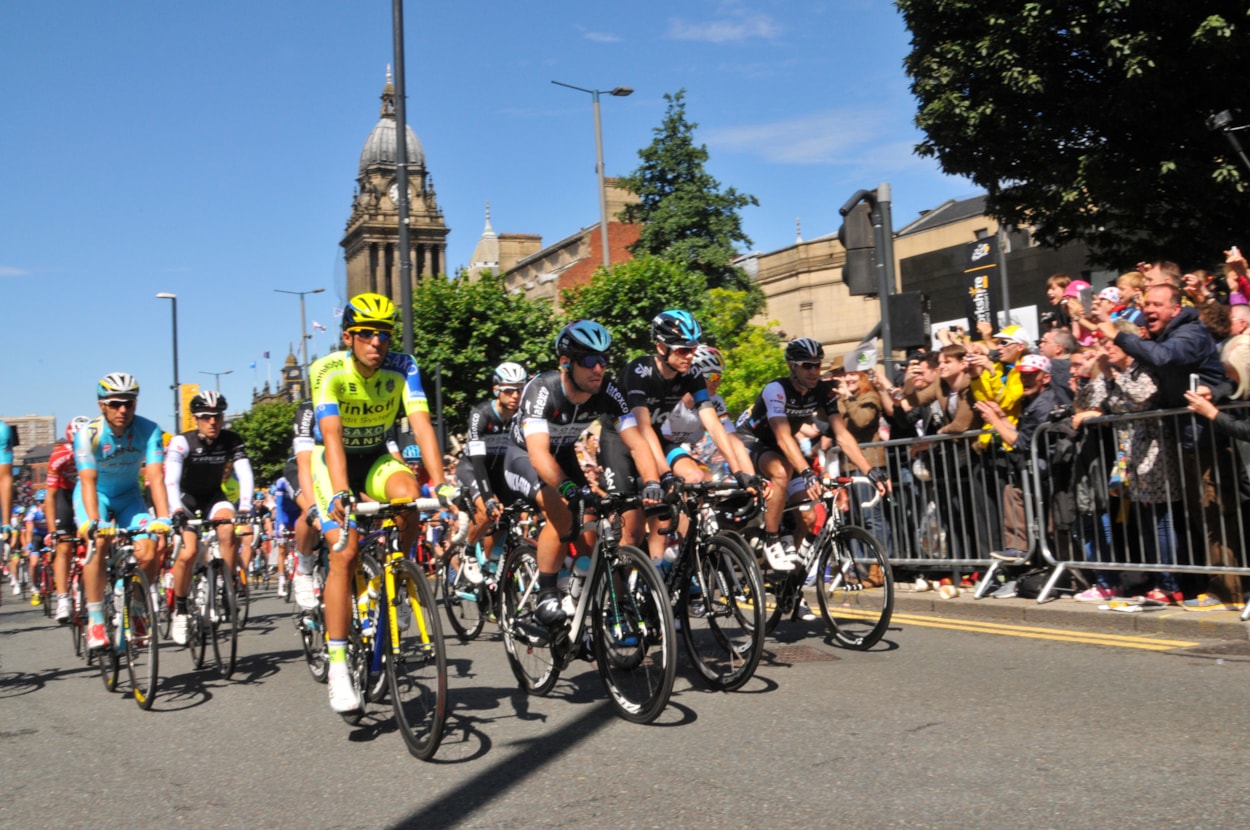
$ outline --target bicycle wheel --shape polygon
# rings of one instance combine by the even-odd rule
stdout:
[[[318,607],[300,614],[297,621],[307,666],[315,682],[324,684],[327,680],[329,664],[325,640],[323,608],[319,604]]]
[[[53,567],[47,562],[48,554],[44,554],[41,558],[36,585],[42,599],[42,610],[46,618],[51,618],[56,597],[55,586],[53,580]]]
[[[211,626],[211,637],[214,659],[219,673],[223,679],[229,679],[234,673],[237,658],[238,612],[233,579],[221,578],[220,565],[210,567],[210,572],[216,576],[217,588],[214,600],[209,606],[212,615]]]
[[[190,592],[187,599],[188,621],[187,644],[195,669],[201,669],[205,664],[207,649],[207,641],[211,627],[208,621],[207,586],[207,574],[203,569],[194,574]]]
[[[85,593],[80,574],[74,573],[70,580],[69,591],[71,606],[71,617],[69,621],[69,626],[76,656],[83,656],[84,634],[88,619],[87,614]]]
[[[385,597],[379,617],[380,635],[386,646],[386,669],[397,726],[410,753],[423,760],[433,757],[441,741],[446,716],[447,678],[445,646],[433,593],[424,573],[410,560],[402,560],[391,564],[395,595]]]
[[[143,571],[136,569],[126,583],[125,596],[125,612],[122,622],[126,643],[127,664],[134,700],[141,709],[150,710],[155,698],[158,675],[158,654],[159,644],[156,626],[156,616],[152,604],[149,581]]]
[[[252,580],[244,569],[236,568],[234,574],[234,592],[235,600],[238,606],[238,629],[244,629],[250,617],[250,605]]]
[[[819,558],[817,588],[821,612],[836,643],[847,648],[865,650],[876,644],[888,629],[893,607],[893,577],[885,552],[879,541],[865,530],[857,526],[845,526],[837,530]]]
[[[712,537],[694,551],[678,601],[678,609],[682,622],[682,636],[695,667],[706,682],[714,689],[729,691],[739,688],[752,676],[762,655],[765,637],[763,591],[758,567],[752,557],[723,537]]]
[[[461,568],[453,570],[450,566],[440,566],[437,573],[442,577],[439,581],[448,618],[459,639],[466,642],[476,639],[483,629],[486,621],[486,612],[489,607],[489,598],[484,582],[473,584],[465,573],[463,565],[466,557],[473,556],[470,552],[462,550],[460,556]]]
[[[649,723],[663,711],[671,695],[676,669],[676,639],[671,607],[666,589],[650,558],[637,548],[622,545],[613,551],[606,551],[607,565],[596,580],[589,620],[599,673],[619,714],[632,722]]]
[[[506,653],[512,670],[521,687],[534,694],[546,695],[556,683],[560,673],[550,643],[551,634],[548,629],[533,618],[537,595],[538,564],[534,545],[528,541],[520,543],[509,553],[504,562],[500,585],[502,597],[501,626]]]
[[[173,587],[166,587],[166,575],[162,573],[160,587],[157,592],[158,602],[156,610],[159,632],[162,639],[169,640],[171,632],[173,613]],[[167,578],[172,581],[172,574]]]
[[[116,648],[117,638],[117,625],[113,597],[114,591],[111,575],[106,581],[103,604],[104,608],[104,622],[107,644],[93,652],[99,669],[102,681],[106,689],[111,692],[116,690],[120,666],[118,653]]]
[[[375,554],[363,553],[361,565],[370,584],[376,585],[379,596],[371,601],[372,626],[369,635],[362,637],[362,643],[367,652],[367,659],[365,663],[364,685],[365,699],[371,702],[380,702],[385,698],[388,682],[385,666],[387,656],[380,632],[383,583],[381,567],[376,556],[385,556],[385,547],[381,545],[374,548]]]

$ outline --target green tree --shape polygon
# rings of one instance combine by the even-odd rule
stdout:
[[[258,404],[231,423],[230,428],[240,434],[245,442],[258,487],[270,483],[279,477],[287,460],[292,454],[293,426],[297,404],[284,402]]]
[[[987,211],[1002,222],[1034,225],[1037,239],[1048,246],[1084,240],[1098,261],[1121,266],[1156,255],[1197,265],[1208,263],[1232,243],[1244,239],[1250,205],[1246,173],[1239,169],[1224,137],[1208,131],[1205,120],[1214,112],[1231,109],[1238,124],[1250,120],[1250,62],[1244,60],[1249,4],[1244,0],[1071,0],[1063,3],[1025,2],[1006,7],[993,0],[895,0],[912,35],[912,49],[904,64],[920,107],[915,121],[925,135],[916,152],[937,158],[945,173],[966,176],[988,192]]]
[[[563,291],[561,304],[564,320],[591,319],[602,323],[613,336],[613,353],[622,362],[653,349],[650,325],[654,316],[665,309],[678,308],[687,310],[703,323],[707,291],[705,277],[682,263],[644,254],[634,260],[616,265],[609,270],[599,268],[587,284]]]
[[[450,433],[464,429],[470,409],[490,393],[492,372],[499,363],[510,360],[520,362],[532,373],[550,366],[553,362],[552,345],[559,326],[547,301],[528,300],[523,294],[508,294],[502,278],[488,271],[473,281],[464,273],[453,279],[432,278],[420,281],[413,292],[414,353],[433,405],[435,367],[441,365],[444,417]]]
[[[699,320],[704,332],[705,341],[723,350],[732,348],[747,335],[752,325],[749,321],[764,310],[765,302],[763,294],[758,290],[741,290],[722,288],[712,288],[705,299],[703,315]]]
[[[721,184],[704,169],[709,156],[705,145],[695,145],[694,138],[695,123],[687,121],[685,115],[685,92],[684,88],[673,94],[664,94],[668,104],[662,124],[653,130],[655,138],[649,146],[639,151],[640,167],[619,181],[622,186],[640,197],[640,203],[628,205],[621,214],[623,221],[642,224],[640,239],[630,248],[635,255],[650,254],[681,262],[704,275],[709,286],[751,287],[750,277],[731,263],[736,255],[735,243],[750,247],[751,241],[742,230],[739,211],[749,205],[758,207],[758,200],[752,195],[740,193],[731,187],[721,192]]]
[[[751,406],[759,393],[768,382],[788,374],[788,367],[784,359],[784,351],[778,336],[763,326],[749,325],[743,329],[733,346],[724,351],[726,367],[719,392],[724,398],[730,412],[736,415]]]

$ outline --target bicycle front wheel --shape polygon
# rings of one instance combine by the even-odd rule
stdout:
[[[234,581],[230,578],[223,578],[219,580],[217,591],[213,602],[208,605],[211,610],[211,636],[214,659],[219,673],[223,679],[230,679],[236,669],[237,653],[237,639],[239,626],[238,609],[234,588]],[[214,568],[211,572],[221,577],[220,569]]]
[[[452,627],[461,641],[468,642],[478,638],[486,622],[484,610],[490,606],[485,583],[473,584],[464,572],[464,562],[466,557],[473,556],[470,552],[462,550],[460,556],[460,568],[456,569],[447,564],[439,568],[440,585],[448,618]]]
[[[84,635],[88,622],[85,591],[80,575],[76,574],[71,577],[70,585],[71,615],[69,623],[72,639],[76,656],[83,656]]]
[[[245,570],[236,568],[234,575],[234,595],[238,607],[237,622],[239,630],[245,628],[250,618],[250,605],[252,586],[251,588],[252,579]]]
[[[155,698],[158,675],[158,640],[156,615],[152,603],[149,581],[143,571],[135,569],[126,584],[125,612],[122,623],[126,641],[127,664],[134,700],[141,709],[149,710]]]
[[[533,694],[546,695],[554,686],[560,674],[550,643],[551,632],[534,618],[534,610],[537,603],[539,573],[535,546],[529,542],[522,542],[509,553],[504,563],[500,586],[502,596],[501,625],[505,649],[511,669],[522,688]]]
[[[682,636],[695,668],[713,689],[728,691],[740,688],[752,676],[762,656],[765,636],[763,591],[758,566],[749,554],[724,538],[712,537],[694,551],[688,578],[684,580],[678,604],[678,612],[682,622]]]
[[[894,601],[892,572],[883,547],[876,538],[859,526],[843,526],[833,534],[831,541],[820,554],[818,565],[817,592],[821,613],[835,642],[842,647],[866,651],[877,643],[887,630],[891,618]]]
[[[446,716],[447,676],[445,647],[432,590],[423,572],[410,560],[402,560],[391,564],[395,594],[384,599],[379,620],[385,645],[386,665],[396,722],[410,754],[424,760],[433,757],[441,741]]]
[[[106,580],[104,596],[104,623],[107,641],[103,647],[94,651],[102,681],[106,689],[111,692],[116,690],[120,667],[119,655],[116,647],[118,622],[116,618],[113,581],[111,577]]]
[[[607,566],[596,580],[590,621],[597,665],[612,702],[620,715],[631,722],[649,723],[663,711],[671,695],[676,669],[676,647],[673,617],[665,586],[650,558],[633,546],[621,546],[607,553]]]

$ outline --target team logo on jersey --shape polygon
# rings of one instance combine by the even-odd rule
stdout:
[[[391,378],[386,381],[386,391],[389,393],[393,392],[395,388],[395,379]]]

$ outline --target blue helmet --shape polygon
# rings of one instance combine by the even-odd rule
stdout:
[[[420,447],[415,443],[403,447],[401,454],[405,461],[419,461],[422,457]]]
[[[610,348],[612,339],[607,329],[597,322],[589,320],[579,320],[564,327],[556,338],[556,356],[568,356],[575,357],[592,354],[606,354]]]
[[[46,498],[46,489],[41,489],[36,492],[34,496],[36,503],[42,503]]]
[[[655,342],[671,346],[696,346],[701,338],[701,327],[689,312],[682,310],[671,309],[663,311],[652,320],[652,335]]]

